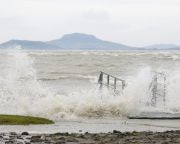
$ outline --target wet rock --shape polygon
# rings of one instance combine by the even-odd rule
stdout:
[[[115,130],[113,130],[114,135],[115,134],[118,134],[122,132]]]
[[[66,143],[67,142],[80,142],[75,138],[71,137],[67,137]]]
[[[24,144],[24,142],[16,142],[16,144]]]
[[[19,139],[23,139],[21,135],[19,135],[15,138]]]
[[[10,140],[9,141],[5,141],[5,144],[13,144],[14,142]]]
[[[111,144],[109,143],[116,144],[123,144],[127,143],[132,144],[157,143],[159,144],[174,143],[180,143],[180,135],[179,131],[159,132],[122,132],[114,130],[113,133],[98,133],[94,134],[88,133],[83,134],[77,133],[70,133],[72,134],[66,133],[46,134],[38,134],[34,135],[30,134],[28,135],[24,135],[18,134],[16,135],[12,133],[4,133],[0,134],[0,144],[51,144],[98,144],[102,143],[103,144]]]
[[[65,144],[67,142],[61,141],[58,141],[54,142],[54,144]]]
[[[65,138],[63,137],[56,137],[56,140],[61,141],[65,141]]]
[[[63,134],[65,135],[63,136],[68,136],[70,134],[67,132]]]
[[[55,133],[51,135],[55,136],[59,136],[60,134],[60,136],[64,134],[62,133]]]
[[[10,132],[10,135],[17,135],[17,133],[15,132]]]
[[[29,135],[29,133],[27,132],[22,132],[21,135]]]
[[[77,138],[83,138],[81,139],[87,138],[82,134],[78,135],[77,134]]]
[[[41,136],[39,135],[35,136],[32,136],[31,139],[30,143],[31,142],[42,142]]]
[[[101,139],[99,136],[95,136],[93,139],[93,140],[98,141]]]
[[[132,134],[129,132],[125,132],[126,137],[127,136],[130,136]]]
[[[133,136],[137,136],[138,134],[138,132],[134,131],[132,133]]]
[[[5,135],[4,137],[3,135],[3,140],[9,140],[11,138],[9,136]]]
[[[169,142],[163,142],[160,144],[169,144]]]

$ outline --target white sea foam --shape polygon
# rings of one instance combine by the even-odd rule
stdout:
[[[69,92],[65,94],[58,92],[58,93],[44,83],[40,81],[38,81],[36,69],[34,67],[34,61],[32,57],[27,52],[20,50],[9,50],[4,53],[5,57],[4,64],[1,64],[0,79],[0,113],[9,114],[20,114],[37,116],[41,116],[56,120],[63,119],[61,118],[68,119],[87,117],[98,118],[118,118],[125,117],[133,113],[138,113],[144,111],[157,111],[180,112],[179,101],[179,95],[180,91],[179,89],[180,81],[179,70],[173,72],[173,74],[168,76],[167,91],[167,100],[166,107],[158,107],[154,108],[146,104],[150,101],[150,96],[149,85],[152,79],[152,71],[150,67],[146,67],[140,70],[137,75],[130,76],[127,81],[128,85],[121,96],[114,96],[113,92],[110,91],[105,88],[100,91],[99,90],[98,86],[91,87],[88,89],[83,89],[79,88],[74,91],[69,90]],[[93,79],[94,83],[94,76],[83,76],[84,77],[89,79]],[[79,77],[82,77],[80,74]]]

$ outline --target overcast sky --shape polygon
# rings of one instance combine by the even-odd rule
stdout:
[[[157,43],[169,43],[180,44],[180,0],[0,0],[0,43],[12,39],[17,39],[40,40],[45,41],[59,38],[64,34],[76,32],[92,34],[102,39],[135,46],[142,46]]]

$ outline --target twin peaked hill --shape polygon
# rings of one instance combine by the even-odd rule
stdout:
[[[39,41],[19,40],[11,40],[4,43],[0,44],[0,48],[3,49],[13,48],[17,46],[19,46],[25,49],[40,50],[84,50],[130,50],[149,49],[177,49],[179,48],[180,50],[180,47],[173,45],[154,45],[142,48],[138,48],[132,47],[125,45],[108,41],[106,41],[99,39],[92,35],[90,35],[79,33],[73,33],[71,34],[67,34],[62,37],[62,38],[50,41],[45,42]]]

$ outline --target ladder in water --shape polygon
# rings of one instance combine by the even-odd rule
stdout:
[[[100,85],[101,90],[103,86],[107,86],[105,87],[110,88],[114,90],[114,92],[122,92],[124,89],[126,85],[125,82],[125,80],[121,79],[107,73],[101,71],[99,77],[98,82]]]
[[[151,105],[155,107],[157,106],[158,102],[162,102],[160,103],[163,104],[163,106],[165,106],[167,90],[166,81],[166,75],[163,73],[154,72],[156,73],[154,75],[152,81],[149,87],[151,94]]]
[[[161,102],[161,105],[162,103],[164,107],[165,106],[167,90],[166,81],[166,75],[163,73],[155,72],[155,73],[149,86],[150,93],[151,97],[151,101],[150,104],[155,107],[157,106],[157,104]],[[115,93],[123,92],[124,89],[126,85],[125,80],[121,79],[107,73],[101,71],[99,77],[98,82],[100,85],[100,89],[102,89],[104,85],[105,87],[113,89]]]

